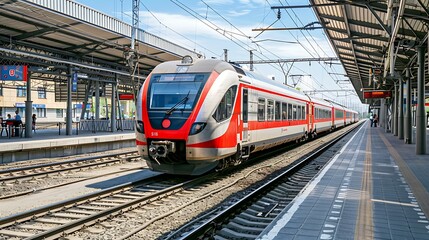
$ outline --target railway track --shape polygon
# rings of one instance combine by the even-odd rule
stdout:
[[[166,197],[192,187],[200,181],[210,176],[206,176],[189,180],[187,177],[170,179],[165,180],[165,176],[156,176],[137,182],[125,184],[97,192],[36,209],[0,219],[0,239],[7,239],[11,238],[18,239],[36,239],[57,238],[65,234],[70,233],[81,228],[106,219],[121,213],[148,205],[153,201]]]
[[[229,206],[213,210],[197,218],[168,235],[166,239],[215,239],[219,240],[230,239],[256,239],[260,234],[294,199],[318,173],[324,166],[342,146],[342,144],[335,144],[350,132],[350,131],[333,141],[328,143],[317,151],[307,156],[280,173],[272,179],[241,197]]]
[[[34,239],[57,238],[63,236],[87,239],[98,238],[102,236],[112,239],[124,239],[136,235],[137,238],[155,238],[161,236],[163,231],[165,237],[170,230],[162,230],[181,222],[176,228],[184,224],[186,220],[190,221],[198,210],[194,209],[210,209],[215,205],[212,198],[218,198],[222,201],[234,202],[243,197],[235,197],[235,201],[225,200],[228,196],[239,191],[245,181],[255,183],[259,177],[263,177],[267,169],[280,163],[288,166],[297,156],[302,155],[302,150],[296,149],[280,156],[278,160],[253,164],[235,172],[235,170],[207,175],[194,180],[176,179],[165,180],[165,175],[155,179],[143,180],[148,182],[136,183],[111,189],[100,195],[92,194],[76,199],[69,200],[34,211],[24,213],[6,218],[0,220],[0,239],[5,238],[19,239],[23,238]],[[302,148],[316,149],[327,141],[321,138]],[[262,158],[280,154],[271,150]],[[218,207],[212,212],[206,216],[212,216]]]
[[[57,174],[61,172],[65,172],[76,171],[83,169],[89,169],[94,168],[98,166],[115,164],[119,162],[128,160],[136,158],[140,158],[136,151],[130,151],[128,152],[111,154],[98,156],[88,157],[65,161],[59,162],[54,162],[45,164],[41,164],[29,166],[18,168],[13,168],[0,170],[0,184],[13,183],[18,183],[22,180],[35,179],[35,178],[52,174]]]

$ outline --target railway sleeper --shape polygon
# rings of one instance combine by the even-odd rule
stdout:
[[[259,211],[250,210],[250,209],[243,212],[241,213],[234,218],[234,220],[236,219],[239,221],[245,221],[241,224],[245,225],[250,226],[258,226],[261,222],[269,224],[273,219],[274,218],[259,217],[257,216],[258,212]]]
[[[54,224],[59,225],[68,223],[72,221],[72,219],[66,219],[60,218],[54,217],[56,218],[45,217],[41,217],[43,218],[37,218],[32,221],[40,223]]]
[[[46,231],[50,229],[52,229],[48,226],[44,225],[28,224],[19,224],[21,225],[17,225],[16,228],[21,229],[41,231]]]
[[[98,212],[99,211],[88,211],[80,209],[75,209],[71,208],[73,209],[67,209],[66,212],[79,214],[90,215],[91,215]]]
[[[34,235],[34,233],[28,232],[20,232],[6,229],[2,229],[1,231],[0,229],[0,236],[19,237],[17,238],[28,238]]]
[[[218,235],[225,237],[227,239],[255,239],[259,234],[258,235],[248,234],[240,233],[227,228],[222,228],[218,233]]]
[[[239,233],[243,233],[247,234],[258,235],[265,229],[265,225],[264,225],[257,227],[250,227],[246,226],[233,222],[229,222],[225,227]]]
[[[65,218],[76,219],[80,219],[85,217],[88,215],[80,214],[64,213],[60,213],[61,212],[57,213],[53,213],[49,215],[53,217]]]

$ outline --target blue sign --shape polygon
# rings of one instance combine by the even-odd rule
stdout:
[[[44,104],[32,104],[34,108],[46,108],[46,105]]]
[[[82,109],[83,104],[74,104],[74,108],[78,109]],[[91,104],[89,102],[86,106],[86,109],[90,109],[91,108]]]
[[[27,81],[27,66],[25,65],[4,65],[2,66],[1,67],[1,77],[0,75],[1,80],[8,81]]]
[[[77,87],[78,75],[77,73],[73,73],[72,78],[72,92],[77,92]]]

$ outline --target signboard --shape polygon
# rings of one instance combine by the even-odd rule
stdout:
[[[32,104],[33,106],[33,108],[46,108],[46,105],[44,104]]]
[[[2,65],[1,68],[1,80],[8,81],[27,81],[27,77],[28,69],[26,65]]]
[[[378,90],[374,90],[372,91],[364,91],[363,94],[364,99],[377,98],[390,98],[391,96],[391,91]]]
[[[134,100],[134,94],[119,94],[119,100]]]
[[[78,77],[78,73],[73,73],[72,78],[72,92],[77,92]]]
[[[74,104],[73,108],[78,109],[82,109],[83,104]],[[86,106],[86,108],[87,110],[91,108],[91,104],[89,102]]]

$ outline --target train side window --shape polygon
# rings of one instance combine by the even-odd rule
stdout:
[[[302,106],[301,111],[302,120],[305,120],[306,119],[305,115],[306,117],[305,111],[306,107],[304,106]]]
[[[293,116],[292,118],[293,115],[292,110],[293,112],[292,106],[293,105],[289,103],[288,106],[288,120],[293,120]]]
[[[302,110],[302,107],[298,105],[297,108],[297,118],[295,119],[300,120],[302,119],[301,112],[302,114],[301,108]]]
[[[275,104],[275,119],[276,121],[280,121],[281,119],[281,106],[279,101],[276,101]]]
[[[259,98],[258,101],[258,121],[265,121],[265,98]]]
[[[232,115],[234,102],[235,102],[235,98],[237,86],[233,86],[227,90],[221,101],[218,106],[215,112],[212,116],[217,122],[220,122],[224,120],[229,118]]]
[[[298,106],[294,105],[292,107],[293,120],[297,120],[297,107]]]
[[[267,121],[273,121],[274,119],[274,101],[269,99],[267,101],[268,105],[267,103]]]
[[[285,120],[287,120],[287,104],[283,102],[281,103],[282,109],[282,118],[283,122]]]

